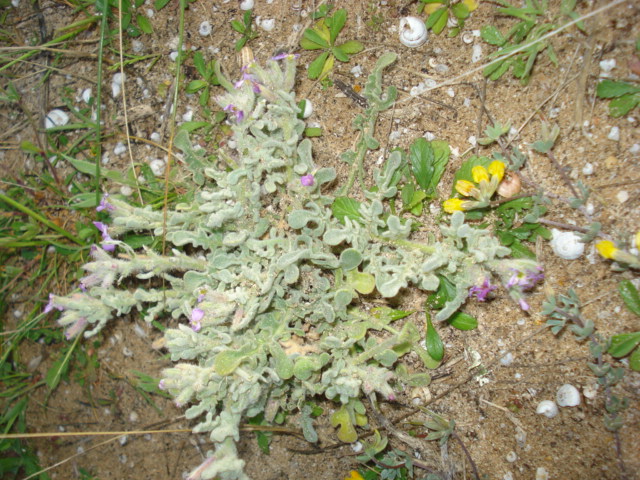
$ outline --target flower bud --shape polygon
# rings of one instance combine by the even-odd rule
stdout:
[[[479,183],[483,180],[488,182],[489,180],[489,175],[487,170],[484,166],[480,165],[478,165],[472,168],[472,176],[473,180],[475,183]]]

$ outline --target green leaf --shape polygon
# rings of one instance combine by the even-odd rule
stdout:
[[[241,34],[244,34],[245,30],[245,28],[244,24],[236,20],[232,20],[230,23],[232,28],[237,32]]]
[[[457,19],[462,20],[463,20],[469,17],[470,13],[469,9],[468,8],[464,3],[460,2],[453,5],[451,9],[453,14]]]
[[[431,319],[431,315],[427,312],[426,313],[427,325],[426,336],[425,340],[428,353],[434,360],[439,361],[443,359],[444,353],[444,346],[442,341],[437,331],[433,326]]]
[[[457,290],[454,284],[444,276],[438,275],[440,282],[437,290],[428,296],[425,305],[425,309],[440,309],[444,307],[447,302],[456,297]]]
[[[626,82],[611,80],[602,80],[597,86],[596,94],[600,98],[615,98],[627,94],[640,92],[640,86],[634,85]]]
[[[622,96],[618,98],[613,99],[609,104],[609,113],[612,117],[617,118],[625,115],[636,107],[640,104],[640,94],[628,94]]]
[[[331,17],[327,18],[327,23],[329,27],[330,35],[330,44],[333,46],[338,35],[344,26],[347,17],[347,13],[345,9],[338,9]]]
[[[364,48],[364,44],[354,40],[350,40],[338,46],[342,51],[349,55],[352,55],[361,52]]]
[[[312,49],[330,48],[329,43],[313,29],[306,29],[301,40],[301,44],[302,48],[307,49],[314,50]],[[303,40],[309,41],[303,44]],[[308,43],[308,46],[304,45]],[[317,45],[314,48],[313,45]]]
[[[152,25],[150,21],[146,16],[141,14],[137,14],[136,17],[136,22],[141,31],[146,34],[150,34],[153,33],[153,29]]]
[[[476,318],[472,316],[462,312],[456,312],[446,321],[455,328],[463,331],[470,330],[477,328],[478,322]]]
[[[362,255],[357,249],[353,248],[346,248],[340,255],[340,266],[346,271],[352,270],[358,267],[361,263],[363,259]]]
[[[344,224],[345,217],[358,222],[362,220],[362,217],[359,211],[361,203],[348,197],[337,197],[334,201],[331,207],[334,217],[339,221]]]
[[[190,82],[189,82],[185,88],[185,91],[187,94],[191,94],[196,92],[201,89],[206,87],[208,84],[206,81],[202,80],[194,80]]]
[[[419,138],[410,145],[409,158],[412,173],[416,181],[421,188],[426,191],[428,190],[434,171],[434,152],[429,142],[423,138]]]
[[[372,274],[368,273],[360,272],[356,270],[352,270],[347,272],[345,276],[350,287],[354,289],[359,293],[365,295],[372,293],[375,288],[375,278]]]
[[[388,307],[376,307],[371,310],[371,314],[376,318],[386,324],[391,323],[395,321],[406,317],[414,312],[408,311],[392,309]]]
[[[529,248],[525,245],[521,243],[519,239],[515,239],[509,246],[511,253],[512,257],[517,259],[522,258],[526,258],[535,260],[536,256],[534,252]]]
[[[637,372],[640,371],[640,348],[636,348],[633,352],[629,358],[629,366],[632,370]]]
[[[618,285],[618,290],[620,295],[628,309],[636,315],[640,316],[640,296],[636,288],[633,283],[629,280],[622,280]]]
[[[156,10],[160,10],[166,6],[171,0],[155,0],[154,5],[154,6]]]
[[[349,58],[347,54],[343,51],[342,51],[340,47],[333,47],[331,50],[336,59],[342,62],[348,62]]]
[[[431,30],[437,34],[441,33],[446,25],[448,20],[449,14],[448,8],[446,6],[437,10],[430,15],[425,23],[426,28]]]
[[[309,127],[305,128],[304,133],[305,136],[310,138],[314,137],[318,137],[322,136],[322,128],[320,127]]]
[[[453,196],[456,192],[455,191],[455,185],[458,180],[465,180],[473,182],[472,171],[473,167],[480,165],[484,166],[486,168],[489,166],[493,159],[486,157],[482,156],[482,157],[473,156],[463,163],[454,175],[454,177],[451,195]]]
[[[327,60],[330,52],[323,52],[309,65],[308,70],[308,75],[309,79],[317,79],[321,74],[324,68],[325,63]]]
[[[632,333],[615,335],[611,337],[611,344],[608,349],[609,354],[616,358],[620,358],[626,356],[640,344],[640,332],[634,332]]]

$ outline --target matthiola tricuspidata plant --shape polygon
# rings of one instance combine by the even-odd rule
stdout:
[[[434,319],[447,320],[471,295],[482,301],[497,288],[491,282],[502,282],[513,298],[527,308],[523,293],[542,277],[535,261],[507,259],[510,251],[487,231],[465,225],[463,212],[455,211],[437,239],[424,243],[412,240],[412,221],[391,213],[386,202],[397,195],[397,172],[402,162],[400,151],[392,153],[382,169],[374,173],[375,188],[365,191],[354,215],[336,215],[330,184],[337,177],[333,169],[314,165],[310,140],[302,138],[304,128],[294,96],[295,55],[282,55],[266,62],[265,68],[254,63],[244,67],[241,79],[234,83],[216,74],[226,92],[216,99],[232,124],[235,149],[210,155],[191,144],[185,132],[175,140],[196,186],[193,201],[168,211],[165,224],[162,211],[135,207],[116,197],[105,198],[98,209],[110,215],[111,222],[98,224],[104,243],[94,247],[79,291],[65,297],[51,295],[47,311],[58,309],[68,336],[96,334],[111,319],[137,309],[148,323],[169,314],[178,324],[165,332],[166,347],[176,365],[163,371],[161,385],[197,424],[193,431],[208,433],[214,446],[205,462],[193,470],[189,478],[247,479],[236,450],[242,419],[262,413],[271,421],[280,410],[299,411],[301,426],[308,440],[317,441],[306,401],[320,395],[341,404],[331,421],[341,425],[340,438],[356,441],[355,426],[364,423],[360,395],[379,395],[391,401],[398,385],[421,386],[429,382],[428,373],[408,373],[398,359],[413,350],[426,364],[434,364],[422,346],[419,329],[403,312],[384,307],[369,309],[360,300],[364,294],[387,298],[410,286],[426,291],[435,291],[444,275],[457,289]],[[381,88],[381,71],[395,60],[395,54],[382,55],[363,91],[371,116],[389,105],[393,91]],[[167,255],[148,249],[135,249],[118,239],[130,232],[146,232],[167,238]]]

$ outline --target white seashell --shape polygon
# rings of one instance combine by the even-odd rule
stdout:
[[[84,89],[81,95],[83,101],[88,104],[90,101],[92,97],[92,89],[90,88],[86,88],[88,89]]]
[[[44,124],[46,129],[50,129],[56,127],[66,125],[69,121],[69,117],[67,113],[62,110],[58,109],[54,109],[49,112],[45,118]]]
[[[243,10],[249,10],[253,8],[254,6],[254,0],[243,0],[240,4],[240,9]]]
[[[273,30],[275,27],[275,19],[265,19],[261,21],[260,26],[262,29],[268,32]]]
[[[536,409],[536,413],[551,418],[555,417],[558,413],[558,409],[556,403],[550,400],[542,400],[538,405]]]
[[[573,232],[563,232],[556,229],[552,229],[553,238],[550,243],[555,254],[559,257],[566,260],[573,260],[578,258],[584,253],[585,244],[581,242],[579,236]]]
[[[475,36],[472,32],[464,32],[461,37],[462,41],[466,44],[470,44],[474,42]]]
[[[203,21],[200,25],[198,30],[200,35],[203,36],[207,36],[211,34],[212,30],[212,26],[210,22],[208,21]]]
[[[577,388],[570,384],[563,384],[558,390],[556,396],[556,400],[558,405],[562,407],[567,407],[576,406],[581,403],[581,399],[580,394]]]
[[[400,42],[407,47],[414,48],[423,45],[427,40],[428,33],[424,23],[420,18],[409,16],[407,17],[403,17],[400,21]]]
[[[124,80],[123,75],[123,74],[119,72],[115,74],[114,74],[111,85],[112,89],[112,94],[113,98],[115,98],[119,96],[121,92],[122,86]]]
[[[154,159],[156,160],[152,160],[149,164],[150,169],[151,169],[153,174],[157,177],[159,177],[163,175],[165,170],[165,163],[163,160],[159,159]]]
[[[313,106],[310,100],[306,99],[304,99],[304,109],[302,113],[302,118],[308,118],[313,112]]]

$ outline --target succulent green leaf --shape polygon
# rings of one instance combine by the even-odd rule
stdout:
[[[462,312],[455,312],[447,321],[450,325],[459,330],[464,330],[462,331],[471,330],[477,328],[478,322],[476,318],[472,316]]]
[[[622,280],[618,285],[618,290],[620,295],[628,309],[636,315],[640,316],[640,296],[636,288],[633,283],[629,280]]]
[[[340,263],[341,267],[346,271],[352,270],[358,267],[361,263],[363,259],[362,254],[356,249],[352,248],[348,248],[343,251],[340,256]]]
[[[631,94],[640,92],[640,86],[625,82],[612,80],[602,80],[597,86],[596,94],[600,98],[608,99],[622,96],[626,94]]]
[[[616,358],[620,358],[626,356],[640,344],[640,332],[634,332],[632,333],[615,335],[611,337],[611,344],[608,350],[609,354]]]
[[[444,352],[444,346],[442,341],[437,331],[434,327],[431,320],[431,315],[426,311],[427,328],[426,333],[426,338],[425,338],[427,350],[430,356],[437,361],[443,360]]]
[[[329,56],[329,52],[323,52],[317,57],[312,62],[309,66],[308,75],[310,79],[316,79],[321,76],[328,58]]]

